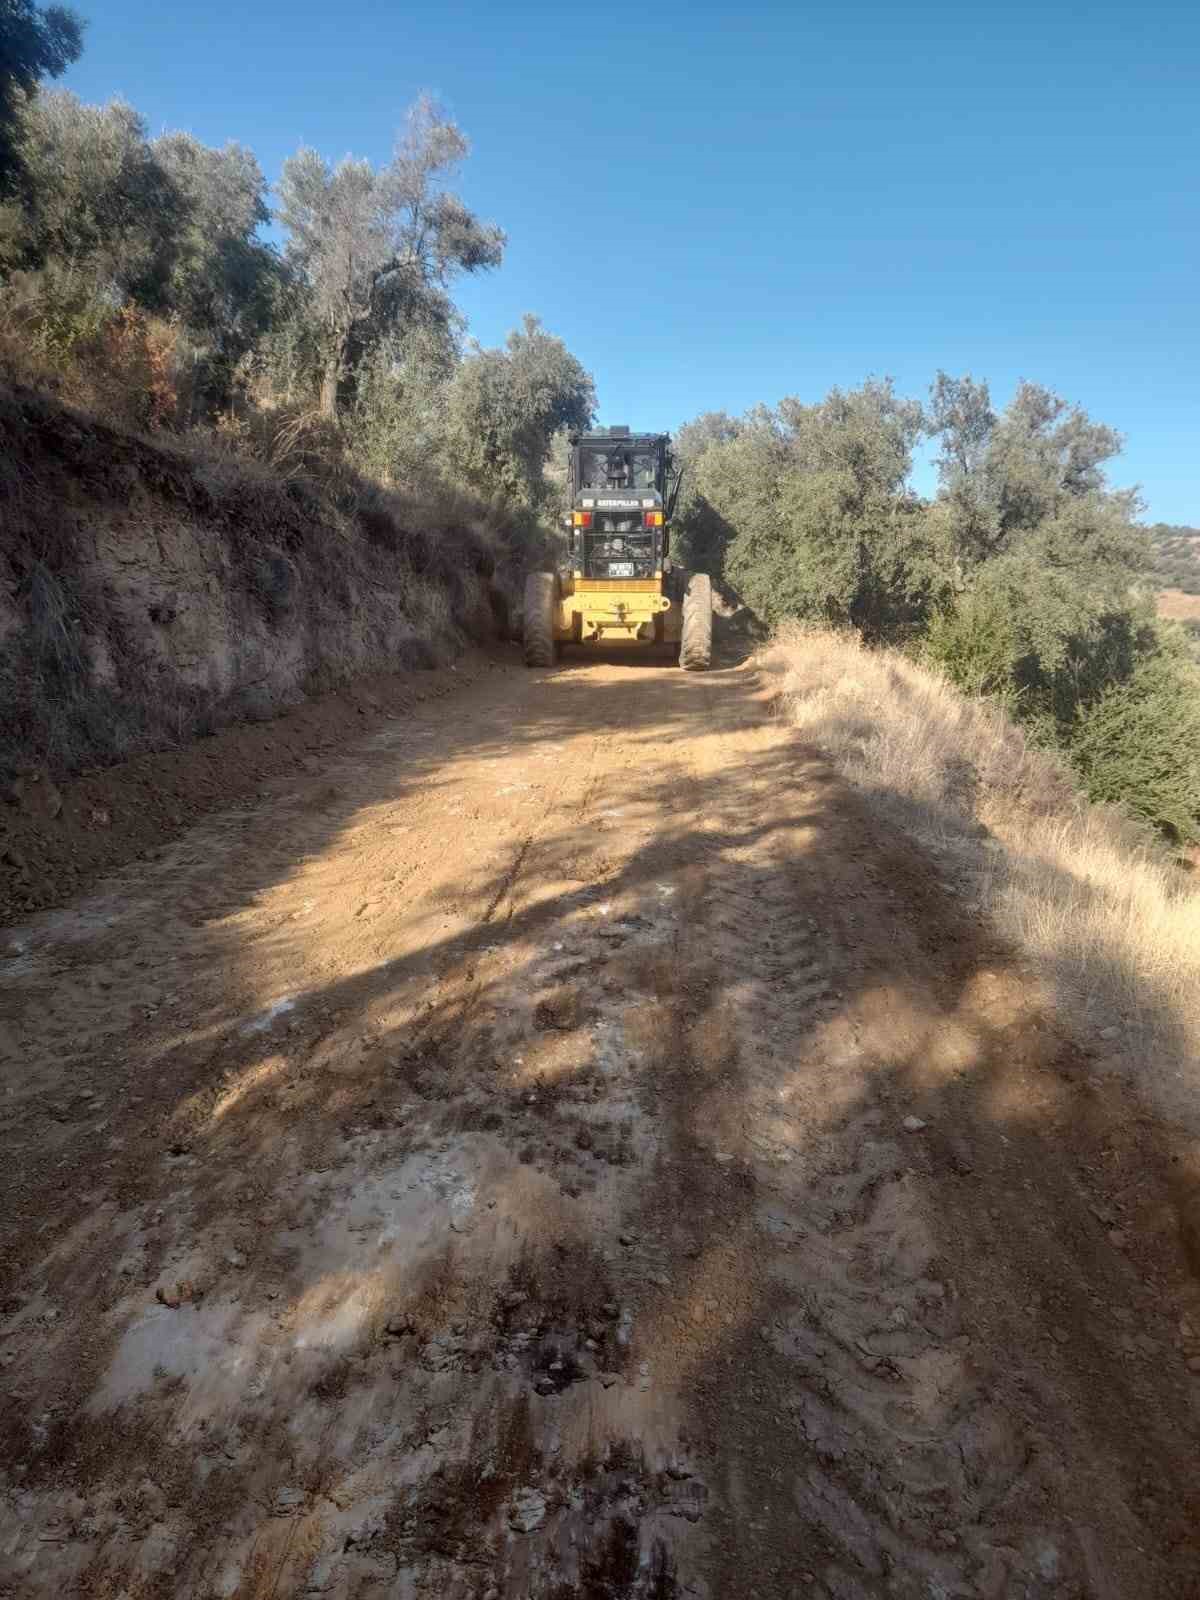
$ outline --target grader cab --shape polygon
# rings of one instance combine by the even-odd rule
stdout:
[[[671,559],[670,524],[679,485],[667,434],[635,434],[623,426],[571,436],[569,464],[569,514],[565,554],[556,571],[532,573],[526,581],[524,616],[524,658],[529,666],[551,666],[565,645],[593,646],[625,645],[670,651],[685,670],[704,670],[710,665],[712,626],[711,584],[705,574],[686,575]]]

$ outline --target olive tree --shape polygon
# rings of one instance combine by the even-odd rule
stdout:
[[[719,548],[725,576],[766,622],[801,615],[854,624],[874,636],[903,630],[919,610],[936,575],[924,515],[904,486],[923,421],[920,405],[896,395],[889,381],[870,381],[855,390],[834,390],[814,405],[788,397],[775,408],[759,407],[733,425],[727,418],[703,419],[683,436],[691,450],[689,498],[682,521],[682,548],[708,555]]]
[[[369,161],[347,158],[333,166],[312,148],[301,149],[285,163],[280,181],[280,216],[288,234],[286,256],[308,287],[310,309],[321,347],[320,404],[331,417],[348,398],[361,362],[389,335],[408,324],[450,324],[454,312],[447,290],[455,276],[495,267],[502,257],[505,240],[502,230],[479,220],[447,185],[470,149],[464,133],[426,96],[412,107],[390,163],[376,170]]]
[[[588,427],[595,407],[594,381],[562,341],[544,330],[537,318],[527,315],[521,328],[510,333],[503,349],[476,349],[460,365],[451,382],[448,407],[448,452],[455,468],[482,489],[501,489],[533,506],[541,505],[546,495],[545,469],[555,436],[566,430]]]
[[[258,229],[270,220],[266,180],[253,153],[234,142],[219,149],[206,146],[189,134],[177,131],[154,140],[151,154],[173,186],[180,203],[180,215],[165,287],[165,299],[186,328],[229,365],[248,350],[269,322],[280,265],[277,254],[258,238]]]
[[[27,105],[22,116],[20,149],[26,193],[23,251],[24,264],[80,278],[115,302],[129,298],[152,309],[168,309],[169,285],[187,209],[185,197],[157,159],[147,139],[144,121],[132,107],[117,99],[106,105],[88,105],[67,91],[43,93]]]
[[[1017,541],[1074,502],[1091,498],[1124,519],[1126,512],[1107,495],[1103,467],[1122,448],[1120,435],[1040,385],[1022,381],[1004,413],[993,411],[987,384],[965,376],[957,379],[939,372],[931,388],[928,431],[940,442],[937,514],[952,552],[956,580],[961,588],[975,567],[1012,549]]]
[[[12,192],[20,171],[18,144],[19,119],[23,105],[35,92],[40,79],[59,77],[82,51],[83,23],[73,11],[61,6],[38,7],[29,0],[0,0],[0,200]]]

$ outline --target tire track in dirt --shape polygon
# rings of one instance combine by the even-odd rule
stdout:
[[[1186,1355],[1200,1335],[1200,1306],[1163,1221],[1168,1176],[1154,1130],[1060,1038],[1006,954],[980,937],[934,869],[797,743],[747,670],[696,678],[656,668],[574,664],[470,690],[449,719],[428,712],[385,730],[299,789],[181,840],[184,873],[165,862],[114,893],[23,931],[33,963],[6,972],[21,1081],[8,1101],[0,1528],[0,1578],[14,1595],[377,1595],[519,1600],[913,1596],[1161,1600],[1197,1591],[1196,1508],[1186,1482],[1198,1432]],[[1118,1221],[1137,1249],[1107,1240]]]
[[[489,866],[491,851],[485,852],[482,865],[489,868],[480,877],[479,892],[488,896],[480,905],[481,915],[461,915],[455,918],[449,936],[441,939],[439,952],[431,965],[437,975],[433,986],[434,1000],[422,1000],[415,1010],[405,1013],[403,1009],[389,1019],[389,1035],[401,1040],[401,1057],[397,1065],[407,1068],[416,1056],[418,1066],[410,1081],[420,1099],[439,1109],[439,1102],[446,1102],[444,1121],[461,1125],[465,1111],[467,1125],[472,1128],[477,1123],[478,1113],[471,1110],[463,1096],[447,1095],[435,1078],[452,1075],[472,1067],[474,1010],[481,995],[496,983],[495,975],[480,976],[480,941],[486,939],[489,924],[508,897],[505,919],[508,923],[519,913],[520,895],[518,887],[520,870],[536,851],[537,828],[532,834],[527,831],[516,834],[514,854],[501,875],[500,892],[487,890],[487,877],[494,879]],[[105,1295],[101,1301],[102,1320],[115,1325],[114,1333],[125,1327],[124,1344],[118,1344],[115,1360],[115,1378],[112,1335],[87,1352],[87,1358],[81,1364],[80,1379],[72,1392],[75,1398],[60,1391],[53,1404],[50,1431],[54,1436],[49,1446],[73,1479],[89,1486],[99,1471],[102,1448],[98,1438],[89,1438],[87,1424],[66,1423],[60,1428],[55,1427],[53,1418],[68,1413],[81,1402],[89,1386],[95,1386],[107,1362],[109,1366],[108,1387],[100,1402],[105,1419],[105,1439],[111,1439],[111,1428],[107,1421],[109,1413],[105,1408],[124,1394],[129,1396],[119,1405],[115,1417],[127,1414],[131,1402],[144,1409],[148,1405],[157,1416],[159,1430],[176,1441],[170,1455],[169,1471],[176,1476],[181,1469],[180,1450],[195,1449],[203,1442],[196,1432],[198,1422],[203,1429],[205,1421],[204,1415],[197,1417],[197,1402],[201,1397],[206,1384],[195,1382],[199,1374],[195,1369],[177,1373],[171,1371],[170,1349],[153,1350],[141,1355],[143,1332],[148,1326],[146,1312],[130,1324],[126,1305],[132,1309],[129,1296],[120,1296],[114,1304],[111,1295]],[[462,1351],[462,1342],[453,1331],[453,1324],[448,1334],[436,1316],[431,1324],[429,1310],[406,1310],[390,1319],[397,1330],[396,1336],[388,1334],[388,1319],[381,1314],[371,1335],[372,1355],[387,1354],[394,1346],[394,1341],[402,1345],[412,1336],[406,1331],[411,1327],[420,1329],[420,1347],[417,1355],[422,1370],[427,1370],[430,1375],[445,1373],[451,1374],[455,1383],[461,1383],[460,1365],[464,1359],[469,1363],[468,1370],[473,1371],[478,1355]],[[273,1074],[270,1092],[278,1098],[285,1093],[290,1097],[288,1110],[296,1105],[295,1092],[312,1073],[311,1063],[316,1056],[325,1063],[325,1072],[336,1085],[338,1076],[345,1072],[344,1060],[337,1060],[353,1042],[347,1039],[341,1029],[334,1029],[332,1036],[327,1029],[312,1030],[301,1020],[297,1042],[309,1057],[309,1063],[302,1063],[298,1072],[287,1074],[281,1071]],[[271,1523],[256,1533],[245,1559],[244,1575],[252,1575],[255,1585],[279,1584],[290,1560],[294,1565],[295,1527],[285,1520],[280,1524],[288,1531],[282,1543],[265,1536],[271,1534]],[[550,1370],[562,1363],[547,1359],[554,1349],[545,1349],[545,1340],[551,1335],[544,1329],[537,1332],[538,1348],[528,1361],[515,1351],[507,1351],[504,1347],[510,1332],[518,1351],[525,1348],[521,1341],[530,1339],[531,1334],[508,1326],[511,1307],[506,1305],[496,1331],[503,1336],[493,1358],[501,1363],[501,1370],[507,1370],[506,1363],[514,1361],[520,1382],[549,1380],[550,1392],[556,1391],[557,1379],[550,1380]],[[233,1174],[233,1186],[209,1185],[202,1208],[193,1207],[185,1220],[186,1230],[192,1237],[190,1253],[192,1257],[207,1254],[210,1260],[216,1251],[205,1248],[203,1236],[213,1222],[224,1219],[226,1225],[237,1216],[241,1179],[235,1170]],[[220,1327],[212,1327],[208,1345],[214,1354],[222,1338],[252,1350],[256,1344],[261,1351],[265,1334],[269,1343],[278,1340],[278,1332],[262,1325],[262,1318],[242,1334],[228,1328],[228,1295],[214,1294],[206,1284],[203,1292],[197,1299],[197,1318],[223,1322]],[[558,790],[568,785],[572,824],[576,815],[586,809],[588,782],[584,781],[582,797],[578,792],[578,776],[589,772],[590,756],[587,752],[595,749],[595,742],[585,737],[574,739],[560,770],[560,780],[548,803],[541,807],[542,823],[554,815],[554,806],[559,803]],[[257,1434],[252,1421],[233,1422],[222,1427],[222,1434],[231,1426],[243,1438],[242,1448],[224,1452],[226,1458],[241,1466],[246,1458],[247,1431],[258,1439],[258,1459],[268,1458],[267,1478],[277,1477],[281,1466],[286,1469],[289,1460],[294,1460],[294,1447],[283,1447],[283,1440],[269,1431],[264,1435],[261,1431],[263,1424],[270,1430],[278,1425],[268,1415],[259,1423]],[[210,1174],[246,1148],[245,1138],[223,1154],[219,1138],[213,1138],[202,1116],[192,1119],[192,1125],[187,1128],[188,1139],[178,1138],[172,1147],[178,1150],[178,1162],[185,1169],[194,1164],[197,1158],[192,1152],[206,1144],[202,1157],[206,1171]],[[133,1575],[138,1571],[138,1540],[128,1538],[131,1531],[120,1518],[103,1543],[97,1561],[110,1563],[102,1568],[111,1574],[111,1582],[123,1581],[120,1574]],[[131,1470],[140,1456],[144,1465],[150,1465],[156,1477],[164,1470],[162,1462],[155,1468],[152,1460],[160,1453],[149,1447],[145,1438],[138,1436],[127,1415],[119,1427],[130,1436],[129,1443],[133,1448],[132,1455],[128,1447],[122,1452],[107,1451],[106,1467],[119,1473],[121,1460],[127,1461]],[[195,1566],[197,1581],[206,1582],[221,1561],[211,1550],[211,1535],[206,1538],[194,1531],[189,1543],[182,1551],[177,1549],[172,1552],[175,1561],[183,1560],[185,1569],[190,1565]],[[615,1543],[607,1555],[600,1552],[593,1557],[584,1552],[584,1567],[593,1572],[595,1581],[599,1582],[602,1569],[606,1570],[613,1565],[629,1567],[629,1518],[622,1515],[613,1537]],[[566,1308],[586,1300],[589,1304],[594,1300],[600,1279],[590,1264],[591,1254],[586,1242],[574,1251],[585,1264],[589,1283],[574,1290],[554,1290],[551,1296],[552,1306],[557,1305],[556,1317],[565,1314],[562,1310],[564,1292]],[[324,1371],[324,1358],[323,1354],[314,1373],[310,1362],[308,1380],[313,1393],[336,1395],[344,1385],[344,1357],[335,1356],[331,1371]],[[195,1301],[188,1295],[177,1293],[175,1285],[191,1290],[194,1286],[193,1280],[172,1277],[157,1286],[160,1295],[165,1291],[166,1299],[163,1306],[148,1313],[149,1318],[160,1322],[172,1310],[175,1298],[189,1308]],[[587,1494],[591,1508],[591,1521],[601,1528],[600,1503],[604,1501],[606,1475],[601,1465],[588,1469],[581,1491]],[[330,1151],[328,1131],[323,1135],[317,1133],[318,1146],[324,1145],[324,1154],[320,1148],[310,1148],[304,1152],[304,1165],[318,1172],[329,1169],[329,1160],[332,1155],[335,1171],[345,1168],[346,1154]],[[377,1535],[360,1542],[363,1549],[378,1547],[378,1554],[363,1555],[361,1559],[369,1565],[381,1558],[387,1561],[393,1548],[403,1553],[406,1548],[406,1539],[401,1532],[395,1545],[389,1527],[381,1527]],[[254,1381],[287,1389],[290,1409],[298,1413],[304,1412],[303,1387],[298,1394],[293,1384],[283,1383],[283,1376],[268,1358],[264,1367],[260,1356],[254,1360],[263,1372],[263,1378]],[[421,1262],[414,1263],[418,1282],[428,1277],[430,1268],[434,1274],[435,1305],[453,1291],[453,1283],[437,1283],[439,1265],[438,1252],[424,1251]],[[154,1372],[163,1369],[163,1377],[168,1383],[168,1391],[160,1395],[145,1394],[143,1398],[138,1398],[138,1390],[151,1375],[146,1370],[151,1353],[168,1359],[154,1362]],[[288,1176],[289,1165],[286,1156],[273,1148],[269,1163],[274,1169],[269,1187],[276,1189],[295,1185],[295,1176]],[[543,1252],[540,1248],[534,1250],[532,1258],[518,1249],[514,1262],[514,1270],[518,1270],[523,1283],[537,1278],[540,1272],[538,1259]],[[223,1391],[220,1381],[206,1385],[211,1390],[216,1389],[216,1396],[210,1394],[208,1405],[216,1404],[218,1412],[236,1414],[245,1407],[237,1404],[233,1395]],[[306,1504],[306,1496],[313,1491],[293,1482],[284,1484],[278,1492],[287,1494],[287,1505]],[[598,1317],[601,1323],[608,1322],[603,1308],[593,1306],[592,1343],[597,1345],[614,1330],[595,1324]],[[493,1280],[494,1261],[489,1260],[485,1275],[486,1295],[483,1305],[486,1320],[487,1308],[499,1291]],[[521,1439],[529,1432],[528,1425],[523,1427],[514,1422],[515,1432],[512,1437],[518,1458],[526,1457],[532,1447],[528,1441],[521,1443]],[[114,1544],[132,1546],[134,1565],[125,1568],[108,1553]],[[211,1117],[221,1112],[229,1096],[223,1097],[207,1095],[198,1109]],[[148,1280],[156,1275],[151,1269],[162,1257],[162,1252],[156,1252],[153,1261],[143,1254],[137,1262],[137,1276]],[[333,1422],[331,1418],[314,1431],[314,1436],[323,1442],[317,1453],[322,1456],[332,1453],[326,1447]],[[172,1397],[171,1385],[181,1379],[187,1380],[183,1387],[191,1390],[190,1405]],[[243,1258],[252,1254],[250,1250],[236,1249],[228,1256],[239,1273],[248,1265]],[[476,1384],[469,1384],[465,1404],[459,1408],[470,1419],[473,1401],[478,1399]],[[38,1306],[23,1305],[21,1319],[27,1326],[37,1321]],[[417,1546],[407,1551],[416,1558],[435,1559],[437,1553],[427,1549],[419,1540]],[[286,1121],[276,1123],[281,1147],[294,1140]],[[176,1257],[176,1266],[171,1270],[181,1273],[191,1270],[186,1260],[180,1262],[178,1250],[167,1250],[167,1255]],[[156,1189],[157,1185],[143,1185],[136,1212],[144,1213],[149,1203],[145,1188]],[[619,1163],[614,1172],[629,1162],[624,1150],[611,1149],[611,1157]],[[35,1462],[35,1477],[43,1488],[47,1486],[43,1463]],[[274,1267],[274,1276],[286,1278],[287,1264],[281,1259]],[[432,848],[428,856],[436,860],[439,854],[437,837],[427,837]],[[32,1442],[33,1450],[22,1444],[17,1453],[39,1455],[36,1438]],[[614,1484],[609,1498],[624,1503],[624,1492]],[[261,1502],[272,1503],[272,1492],[265,1488],[255,1497]],[[419,1152],[426,1138],[423,1127],[418,1132],[416,1147]],[[359,1138],[365,1130],[351,1126],[347,1131],[352,1138]],[[227,1081],[231,1074],[238,1075],[237,1066],[226,1066],[223,1076]],[[271,1224],[266,1216],[260,1216],[260,1224],[269,1235]],[[461,1515],[474,1517],[479,1508],[463,1507]],[[447,1037],[452,1030],[455,1036],[453,1049],[445,1049]],[[256,1046],[245,1066],[249,1069],[260,1052]],[[378,1107],[378,1093],[367,1098],[366,1105]],[[435,1047],[432,1060],[424,1048],[432,1040]],[[411,1303],[412,1294],[404,1291],[400,1297],[402,1303]],[[274,980],[266,979],[265,984],[267,994],[275,988]],[[407,1124],[409,1106],[397,1112]],[[192,1333],[188,1337],[193,1347],[202,1333]],[[469,1487],[475,1481],[468,1472],[462,1482]],[[244,1096],[239,1110],[249,1110],[248,1097]],[[356,1000],[365,999],[373,985],[367,984],[362,997],[356,996]],[[454,1239],[455,1217],[451,1215],[450,1238]],[[101,1582],[98,1567],[89,1582]],[[317,1467],[315,1460],[310,1469],[309,1483],[319,1481],[310,1477]],[[302,1013],[313,1008],[308,1001],[299,1007]],[[431,967],[427,959],[421,959],[418,964],[427,970]],[[263,1137],[258,1140],[260,1149],[267,1149],[267,1140]],[[513,1255],[511,1247],[501,1252],[502,1259]],[[634,1572],[629,1581],[636,1577],[638,1562],[634,1551]],[[411,1146],[412,1138],[402,1138],[395,1141]],[[471,1490],[486,1504],[488,1499],[487,1495]],[[456,1195],[453,1191],[448,1196],[453,1211]],[[72,1255],[72,1241],[68,1240],[65,1254]],[[279,1290],[271,1290],[267,1298],[279,1297]],[[218,1297],[227,1301],[218,1311]],[[132,1298],[134,1307],[139,1297],[136,1289]],[[255,1192],[266,1199],[260,1184]],[[161,1206],[153,1215],[161,1217],[164,1211]],[[534,906],[529,913],[536,918],[538,909]],[[490,1122],[494,1119],[484,1111],[484,1120]],[[530,1296],[520,1294],[517,1299],[523,1302]],[[279,1460],[270,1461],[271,1453],[277,1453]],[[232,1298],[235,1304],[240,1297],[236,1291]],[[362,1169],[360,1159],[351,1165]],[[198,1280],[205,1270],[202,1266],[197,1273]],[[504,1273],[500,1270],[500,1286],[504,1281]],[[396,960],[394,956],[388,966],[395,967]],[[599,1155],[600,1147],[598,1139],[594,1144]],[[328,954],[323,953],[320,959],[327,962]],[[378,1322],[382,1322],[382,1336],[378,1330]],[[620,1464],[618,1460],[612,1469],[618,1471]],[[423,1296],[419,1292],[416,1297],[419,1304]],[[273,1407],[277,1417],[281,1406]],[[563,831],[569,838],[569,825]],[[342,951],[341,956],[344,962],[347,951]],[[576,1321],[581,1312],[572,1313]],[[459,892],[455,889],[452,893],[456,899]],[[297,1170],[294,1163],[291,1168],[293,1174]],[[361,939],[356,937],[355,944],[361,944]],[[270,1261],[262,1264],[271,1269]],[[132,1198],[126,1190],[126,1201]],[[57,1287],[63,1287],[61,1276]],[[129,1219],[136,1224],[136,1215]],[[444,892],[438,898],[447,899]],[[345,1419],[338,1419],[340,1427]],[[507,1405],[513,1403],[510,1395]],[[411,907],[409,920],[413,920]],[[295,1466],[291,1470],[294,1479]]]
[[[1159,1507],[1144,1494],[1146,1431],[1160,1448],[1179,1419],[1175,1448],[1195,1432],[1195,1403],[1178,1362],[1150,1416],[1144,1380],[1121,1386],[1120,1422],[1091,1408],[1089,1440],[1057,1357],[1078,1340],[1095,1357],[1096,1286],[1086,1291],[1088,1329],[1051,1328],[1049,1362],[1038,1348],[1014,1359],[1004,1288],[990,1282],[977,1247],[945,1228],[946,1189],[994,1236],[1002,1210],[970,1193],[984,1144],[1010,1143],[954,1089],[975,1073],[1036,1105],[1077,1077],[1079,1054],[1046,1028],[1006,953],[981,939],[918,852],[878,835],[865,808],[844,794],[813,752],[794,751],[791,771],[737,787],[737,810],[708,816],[709,835],[737,844],[711,851],[706,893],[711,965],[725,975],[720,1000],[692,1030],[696,1055],[717,1060],[720,1091],[689,1095],[676,1120],[694,1133],[687,1182],[694,1193],[697,1158],[721,1163],[736,1189],[724,1195],[722,1251],[742,1268],[700,1307],[729,1328],[728,1381],[701,1381],[693,1398],[696,1416],[708,1418],[708,1453],[723,1462],[713,1521],[720,1531],[713,1569],[713,1593],[869,1595],[1101,1595],[1186,1592],[1197,1570],[1193,1506]],[[717,712],[711,769],[749,771],[773,736],[749,717],[724,730]],[[1196,1305],[1171,1239],[1171,1295],[1185,1332]],[[1091,1184],[1059,1194],[1063,1213],[1110,1214]],[[1169,1186],[1164,1154],[1138,1150],[1161,1201]],[[1167,1515],[1155,1536],[1130,1519],[1131,1499]],[[1147,1352],[1171,1337],[1171,1311],[1159,1305]],[[1025,1319],[1045,1314],[1020,1260]],[[1124,1527],[1123,1563],[1103,1548],[1105,1527]],[[1082,1268],[1112,1285],[1112,1261]],[[1118,1484],[1093,1470],[1098,1444]],[[1025,1246],[1030,1218],[1021,1214],[1011,1232]],[[1080,1126],[1078,1156],[1091,1141]]]

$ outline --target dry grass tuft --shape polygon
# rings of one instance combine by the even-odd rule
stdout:
[[[1119,1029],[1104,1041],[1138,1073],[1148,1097],[1166,1114],[1200,1127],[1200,884],[1155,841],[1113,810],[1091,805],[1077,792],[1062,762],[1030,746],[1021,730],[996,708],[964,697],[947,680],[894,652],[868,650],[852,635],[793,626],[782,629],[762,660],[777,677],[781,702],[799,729],[888,818],[928,848],[946,874],[1027,960],[1052,993],[1059,1013],[1085,1034]]]

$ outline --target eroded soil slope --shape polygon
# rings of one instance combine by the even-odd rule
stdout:
[[[499,671],[390,721],[313,769],[194,827],[162,857],[109,880],[100,894],[11,930],[0,971],[4,1020],[1,1583],[12,1596],[658,1597],[1178,1597],[1200,1592],[1195,1473],[1200,1310],[1173,1203],[1173,1139],[1061,1034],[1029,980],[962,910],[953,886],[795,739],[750,668],[693,678],[666,668],[570,662],[544,675]]]

